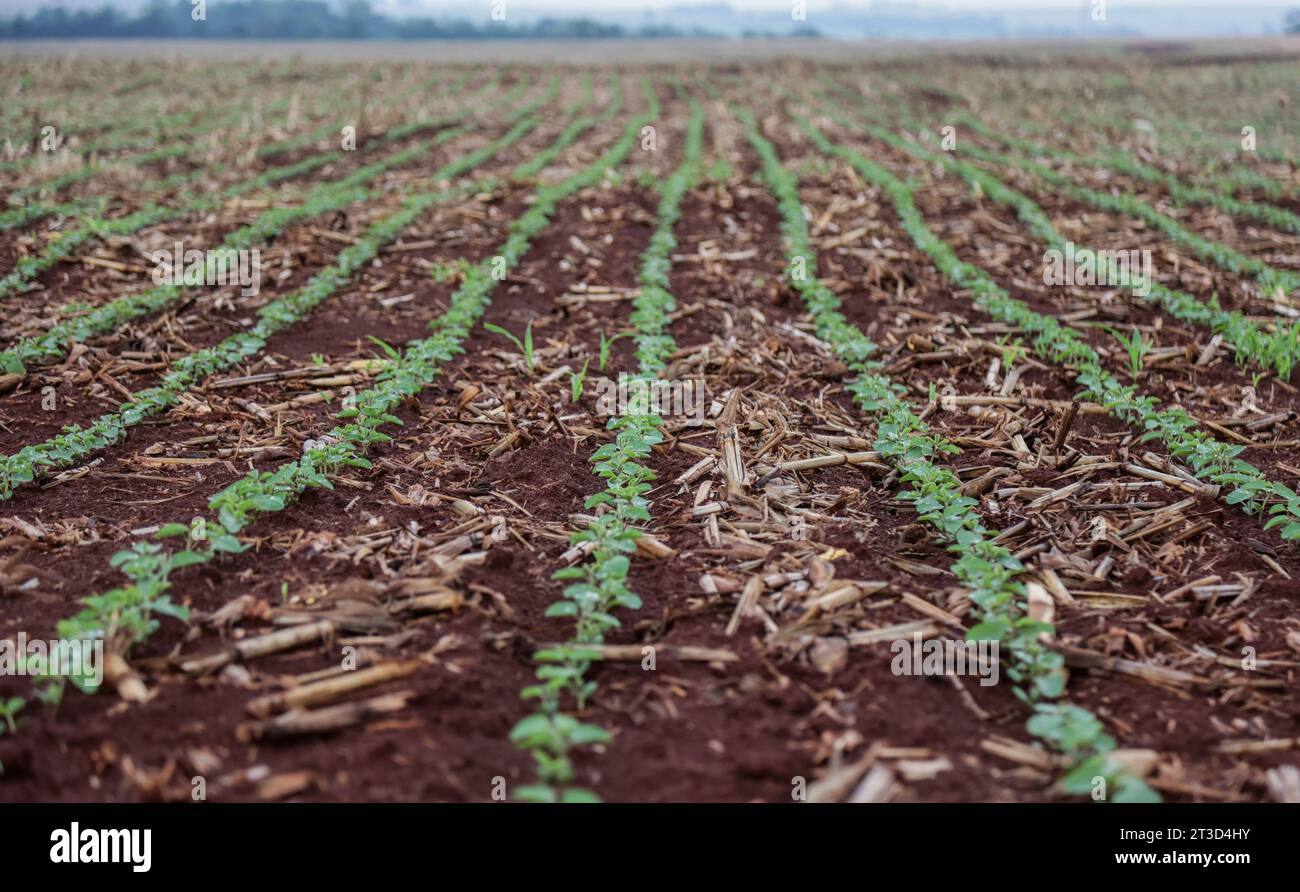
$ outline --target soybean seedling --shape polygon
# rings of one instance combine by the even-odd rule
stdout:
[[[449,283],[458,277],[463,277],[469,265],[463,260],[438,263],[431,268],[431,277],[433,281],[442,284]]]
[[[570,373],[571,402],[577,403],[583,392],[585,380],[590,362],[590,356],[585,361],[580,373]]]
[[[1110,330],[1110,334],[1124,346],[1128,356],[1130,376],[1135,382],[1144,369],[1146,356],[1155,345],[1154,339],[1149,339],[1135,327],[1128,336],[1116,330]]]
[[[529,374],[533,373],[535,362],[532,333],[532,322],[530,321],[527,327],[522,341],[508,330],[491,323],[484,323],[484,328],[492,332],[506,337],[519,348],[523,356],[526,368]]]

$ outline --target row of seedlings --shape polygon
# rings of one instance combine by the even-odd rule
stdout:
[[[585,499],[584,508],[598,512],[593,522],[571,536],[571,544],[587,557],[581,565],[559,569],[552,578],[567,582],[561,597],[547,608],[545,617],[572,619],[574,629],[568,642],[534,652],[537,683],[523,689],[522,698],[536,703],[534,710],[511,729],[510,742],[532,754],[537,780],[514,790],[514,799],[531,802],[599,802],[597,794],[576,784],[571,752],[580,747],[609,743],[610,732],[596,724],[583,722],[568,710],[583,711],[598,685],[586,673],[601,654],[592,647],[603,643],[605,634],[620,625],[614,609],[638,610],[642,603],[626,581],[641,525],[651,521],[649,498],[654,472],[643,463],[662,438],[662,419],[649,411],[648,390],[677,346],[665,329],[676,304],[669,290],[670,257],[677,244],[673,233],[684,197],[698,179],[704,119],[702,107],[692,100],[682,163],[661,186],[655,229],[643,255],[631,317],[638,369],[628,380],[631,395],[626,413],[612,417],[607,426],[616,439],[598,447],[590,457],[594,473],[606,483],[604,489]]]
[[[324,166],[343,157],[342,151],[332,150],[313,155],[292,164],[276,168],[213,194],[204,192],[184,197],[178,204],[150,205],[123,216],[109,219],[92,218],[62,234],[38,254],[22,258],[10,273],[0,279],[0,299],[20,292],[33,277],[68,258],[86,242],[118,235],[129,235],[147,226],[221,208],[226,202],[280,181],[296,177]],[[390,168],[406,162],[428,150],[430,143],[425,142],[394,153],[384,159],[362,167],[342,179],[313,185],[301,196],[306,204],[327,199],[355,201],[369,194],[359,190],[362,184]],[[450,128],[438,134],[437,141],[444,141],[464,131],[459,125],[472,114],[471,107],[436,120],[403,124],[388,130],[379,140],[380,145],[390,144],[416,131],[446,126]],[[523,117],[544,106],[558,91],[558,81],[553,81],[548,95],[515,113]],[[161,184],[158,188],[169,188],[181,180],[195,178],[193,174],[179,176]],[[197,173],[205,177],[211,174],[211,169]],[[223,244],[223,248],[244,247]]]
[[[177,127],[191,116],[187,111],[156,122],[159,131],[170,131],[163,144],[150,151],[110,160],[145,170],[149,165],[173,159],[183,159],[194,153],[198,138],[213,135],[245,117],[249,111],[245,105],[218,116],[203,116],[189,126]],[[55,194],[70,185],[90,179],[102,170],[105,162],[97,158],[82,166],[52,179],[15,190],[10,196],[11,201],[24,200],[39,193]],[[300,137],[266,147],[264,158],[296,148],[304,138]],[[262,114],[288,110],[294,104],[290,99],[278,100],[256,115],[259,120]],[[90,156],[123,146],[107,144],[84,147],[78,150],[79,154]],[[337,132],[343,123],[332,123],[312,132],[318,139]],[[212,168],[202,168],[184,176],[185,180],[197,179],[211,172]],[[329,113],[335,114],[340,101],[338,96],[332,96]]]
[[[349,281],[353,273],[375,256],[380,248],[396,239],[407,226],[433,204],[461,193],[438,189],[405,198],[400,209],[372,224],[360,239],[340,252],[334,264],[317,273],[301,288],[260,308],[256,323],[248,330],[231,335],[216,345],[188,354],[171,364],[160,385],[137,392],[118,412],[106,413],[87,426],[69,425],[64,433],[0,458],[0,499],[8,499],[16,488],[52,470],[72,466],[99,450],[123,440],[131,427],[178,404],[181,395],[210,375],[232,368],[259,353],[271,336],[305,318]],[[456,178],[487,161],[540,125],[537,119],[525,119],[495,141],[439,168],[430,178],[435,183]]]
[[[1277,268],[1225,245],[1210,240],[1187,228],[1149,203],[1129,193],[1110,193],[1082,185],[1066,174],[1033,160],[971,145],[969,141],[959,141],[958,151],[982,161],[1000,166],[1014,166],[1026,171],[1062,194],[1104,211],[1128,215],[1141,220],[1175,243],[1189,250],[1196,256],[1234,274],[1253,276],[1264,293],[1280,292],[1286,294],[1300,288],[1300,273]]]
[[[1161,408],[1156,397],[1140,394],[1135,386],[1123,384],[1105,368],[1102,358],[1079,331],[1031,309],[1026,303],[1015,299],[982,268],[960,260],[952,248],[929,229],[913,198],[913,186],[849,147],[832,143],[811,120],[795,115],[796,122],[822,153],[844,160],[867,181],[881,188],[898,215],[902,228],[945,277],[969,293],[972,300],[994,319],[1020,328],[1031,335],[1030,347],[1041,360],[1077,369],[1077,381],[1084,388],[1078,398],[1102,404],[1109,414],[1139,430],[1141,442],[1160,441],[1173,458],[1187,462],[1194,477],[1229,490],[1225,500],[1251,515],[1268,514],[1264,528],[1278,527],[1283,539],[1300,540],[1300,495],[1284,484],[1266,478],[1261,471],[1239,457],[1245,447],[1221,442],[1199,429],[1195,420],[1183,408]]]
[[[1096,777],[1104,778],[1114,801],[1149,801],[1159,797],[1110,756],[1116,746],[1099,719],[1087,710],[1060,700],[1064,693],[1063,656],[1050,647],[1055,628],[1031,611],[1025,585],[1018,580],[1025,566],[982,524],[976,499],[961,494],[961,483],[951,470],[936,460],[960,450],[942,437],[933,434],[902,395],[906,389],[880,372],[881,364],[870,358],[878,347],[839,312],[840,300],[816,275],[816,253],[812,246],[796,175],[783,165],[774,145],[761,134],[751,114],[741,109],[738,113],[761,160],[762,175],[780,206],[788,263],[787,282],[801,295],[819,337],[856,377],[844,387],[857,405],[877,422],[877,436],[872,448],[895,469],[905,489],[898,494],[959,558],[948,569],[969,592],[969,599],[979,610],[980,622],[968,630],[969,639],[999,641],[999,650],[1012,658],[1006,674],[1016,683],[1015,694],[1034,710],[1026,728],[1062,755],[1068,767],[1060,785],[1066,793],[1090,795]]]
[[[999,133],[971,115],[962,115],[954,119],[984,137],[1030,155],[1102,170],[1113,170],[1162,187],[1176,206],[1206,205],[1215,207],[1231,215],[1253,219],[1286,232],[1300,233],[1300,215],[1269,204],[1241,200],[1212,188],[1186,183],[1175,175],[1135,160],[1122,150],[1114,150],[1098,156],[1082,155]]]
[[[253,471],[213,496],[208,503],[216,517],[201,524],[165,524],[153,535],[112,556],[111,565],[127,577],[128,584],[82,600],[82,611],[58,623],[58,635],[66,639],[104,639],[107,651],[122,658],[159,628],[159,615],[187,619],[187,609],[170,601],[171,575],[177,570],[245,550],[237,535],[261,517],[284,510],[311,488],[333,488],[329,478],[350,467],[370,468],[364,452],[391,439],[381,428],[402,422],[391,413],[406,399],[429,386],[445,363],[462,351],[461,343],[485,311],[502,271],[515,268],[564,198],[594,183],[628,154],[641,127],[653,118],[656,101],[646,82],[652,112],[629,123],[620,140],[589,167],[556,185],[540,187],[527,211],[509,225],[507,237],[497,254],[475,265],[456,265],[463,280],[452,296],[448,310],[429,323],[434,334],[407,344],[400,354],[395,351],[374,385],[349,399],[337,417],[342,423],[308,446],[302,458],[263,472]],[[91,678],[45,671],[34,691],[38,699],[53,705],[61,699],[67,679],[87,693],[96,690]],[[374,236],[346,249],[350,259],[339,266],[337,275],[345,279],[373,256],[384,241]],[[401,229],[434,202],[459,193],[441,193],[402,212]],[[169,551],[159,540],[185,536],[185,547]]]
[[[359,169],[341,180],[313,187],[299,205],[269,208],[251,223],[228,234],[220,246],[211,253],[210,263],[218,263],[221,257],[271,240],[294,223],[374,198],[378,193],[365,189],[362,184],[388,170],[403,166],[428,151],[468,132],[468,126],[460,125],[444,130],[432,139],[399,151]],[[142,292],[114,300],[90,311],[53,324],[42,334],[23,338],[0,354],[0,369],[8,374],[27,375],[27,364],[51,362],[66,354],[71,344],[112,331],[130,321],[157,312],[182,298],[184,291],[183,283],[159,284]],[[541,123],[532,116],[541,105],[540,99],[506,115],[506,122]],[[315,159],[308,158],[291,167],[315,167]],[[280,168],[267,174],[279,177]]]
[[[1300,324],[1281,320],[1266,330],[1239,311],[1221,309],[1215,296],[1204,302],[1190,294],[1147,279],[1109,255],[1102,253],[1097,256],[1107,264],[1106,279],[1130,290],[1135,298],[1157,305],[1178,320],[1205,328],[1231,346],[1239,363],[1251,362],[1264,369],[1272,369],[1284,381],[1300,363]],[[839,125],[862,130],[877,139],[929,163],[938,164],[959,175],[993,201],[1011,208],[1034,235],[1050,248],[1065,252],[1069,242],[1055,227],[1048,216],[1033,199],[1008,185],[991,172],[957,158],[948,152],[928,150],[923,145],[903,138],[889,130],[861,120],[851,120],[824,107],[818,108]]]

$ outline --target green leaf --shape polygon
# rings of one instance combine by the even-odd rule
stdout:
[[[501,335],[507,338],[517,347],[522,351],[523,349],[523,344],[517,337],[507,330],[500,326],[490,323],[484,322],[483,327],[487,330],[496,334]]]
[[[399,351],[376,336],[368,335],[368,340],[378,346],[391,358],[395,360],[400,360],[401,355]]]
[[[174,570],[197,564],[204,563],[209,560],[209,556],[203,553],[187,550],[172,555],[168,561],[170,569]]]
[[[559,799],[556,790],[548,785],[537,784],[522,786],[515,789],[515,801],[530,803],[555,803]]]
[[[569,741],[575,745],[608,744],[612,739],[610,733],[600,726],[589,724],[581,724],[569,734]]]
[[[210,543],[214,552],[232,553],[236,554],[244,551],[246,547],[237,537],[223,533],[217,533],[210,536]]]
[[[543,713],[534,713],[520,720],[509,733],[510,741],[527,746],[532,744],[522,744],[527,741],[552,736],[551,718]]]
[[[1122,775],[1116,778],[1112,801],[1118,803],[1158,803],[1162,801],[1159,794],[1140,779],[1129,775]]]

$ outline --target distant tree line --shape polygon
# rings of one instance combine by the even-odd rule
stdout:
[[[473,22],[465,19],[391,18],[373,11],[368,0],[348,0],[337,13],[323,0],[240,0],[208,4],[203,21],[194,19],[195,4],[189,0],[155,0],[132,16],[107,6],[97,10],[68,10],[60,7],[44,8],[31,14],[0,21],[0,39],[53,38],[376,39],[645,38],[716,37],[712,32],[659,25],[631,29],[586,19],[544,19],[526,26],[494,21]]]

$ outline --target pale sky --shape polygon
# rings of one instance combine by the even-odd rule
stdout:
[[[547,9],[580,12],[611,11],[620,7],[631,10],[653,9],[660,10],[677,6],[696,6],[723,3],[739,10],[773,10],[790,8],[792,0],[505,0],[507,9]],[[1090,0],[898,0],[898,5],[956,9],[969,12],[1010,8],[1077,9],[1090,6]],[[72,8],[109,5],[125,8],[138,8],[148,0],[0,0],[0,8],[27,11],[47,6],[67,6]],[[492,0],[371,0],[374,5],[433,12],[449,9],[489,8]],[[1145,7],[1195,8],[1223,4],[1212,0],[1107,0],[1108,8]],[[873,0],[805,0],[808,9],[861,8],[873,5]],[[1288,8],[1300,6],[1300,0],[1242,0],[1242,5]],[[219,6],[223,0],[210,0],[210,5]]]
[[[790,9],[791,0],[593,0],[507,0],[507,8],[534,9],[558,9],[578,11],[607,10],[620,7],[631,9],[663,9],[678,6],[710,5],[720,2],[739,10],[763,10]],[[1090,0],[898,0],[896,5],[957,9],[967,12],[1011,8],[1068,9],[1091,8]],[[1108,10],[1121,10],[1125,7],[1164,7],[1193,9],[1208,6],[1222,7],[1223,3],[1212,0],[1107,0]],[[873,5],[872,0],[805,0],[809,12],[835,7],[864,8]],[[1300,0],[1243,0],[1242,5],[1255,6],[1300,7]],[[437,0],[414,0],[413,4],[433,8],[444,5]],[[451,0],[462,6],[466,0]]]

